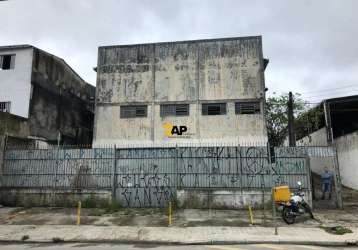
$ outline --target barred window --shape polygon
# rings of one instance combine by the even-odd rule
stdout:
[[[7,70],[14,69],[15,61],[15,55],[0,55],[0,70]]]
[[[161,117],[172,116],[188,116],[189,114],[189,104],[167,104],[163,105],[160,105],[160,115]]]
[[[145,105],[137,105],[135,106],[121,106],[120,109],[120,118],[132,118],[143,117],[147,117],[147,106]]]
[[[0,102],[0,112],[8,112],[8,113],[10,112],[11,102]]]
[[[206,104],[202,104],[202,115],[225,115],[226,113],[226,103],[208,103]]]
[[[236,102],[235,105],[235,114],[259,114],[260,112],[260,102],[258,101],[254,101],[250,102]]]

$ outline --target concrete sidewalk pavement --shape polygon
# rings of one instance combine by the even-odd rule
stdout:
[[[98,242],[103,243],[107,242],[126,243],[142,243],[165,244],[252,244],[259,243],[282,244],[300,244],[330,246],[357,245],[358,239],[358,228],[353,228],[351,233],[340,235],[332,235],[319,228],[283,227],[278,229],[279,234],[274,236],[274,228],[268,227],[163,227],[149,227],[93,226],[47,225],[38,226],[32,225],[0,225],[0,241],[5,242],[22,242],[26,238],[25,242],[79,242],[83,243],[88,242]]]

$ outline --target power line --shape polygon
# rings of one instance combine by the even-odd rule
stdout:
[[[355,86],[358,86],[358,84],[352,84],[348,85],[344,85],[336,88],[325,89],[319,90],[315,90],[301,93],[302,95],[305,94],[320,92],[329,92],[333,90],[337,90],[338,88],[338,90],[343,88],[347,88]]]
[[[327,97],[327,96],[331,98],[332,94],[333,96],[336,95],[341,93],[339,92],[349,92],[347,91],[352,92],[357,92],[358,90],[358,89],[351,89],[349,90],[345,90],[337,91],[334,93],[329,94],[329,92],[327,95],[327,93],[320,95],[305,96],[304,98],[307,99],[321,97]],[[324,99],[328,99],[326,98],[321,98]]]

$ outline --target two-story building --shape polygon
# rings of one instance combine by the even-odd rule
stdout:
[[[264,144],[267,140],[266,123],[264,114],[265,104],[265,88],[264,73],[268,60],[263,58],[261,35],[252,37],[244,37],[145,44],[110,46],[99,47],[98,55],[96,101],[94,136],[94,145],[104,145],[115,144],[120,146],[131,145],[159,145],[169,143],[179,144],[183,143],[232,144],[258,142]]]
[[[60,139],[60,143],[71,144],[91,144],[92,140],[93,122],[93,105],[95,93],[95,87],[84,81],[63,59],[30,45],[17,45],[13,46],[0,46],[0,145],[3,140],[5,135],[13,139],[14,143],[23,143],[30,139],[42,140],[49,143],[56,143]]]

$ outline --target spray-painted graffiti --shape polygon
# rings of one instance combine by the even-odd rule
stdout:
[[[18,187],[37,188],[80,189],[107,190],[113,192],[113,196],[126,206],[133,207],[161,207],[176,196],[177,189],[215,189],[219,190],[256,189],[270,188],[274,185],[285,184],[292,186],[300,179],[305,188],[309,186],[309,176],[306,162],[301,152],[293,152],[292,148],[285,150],[281,148],[274,163],[270,163],[267,147],[179,147],[177,148],[142,148],[120,149],[109,148],[99,149],[61,149],[39,150],[6,150],[2,186],[14,188]]]

